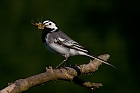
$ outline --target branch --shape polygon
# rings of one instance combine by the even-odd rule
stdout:
[[[19,93],[25,91],[29,88],[37,85],[43,84],[43,83],[55,80],[59,80],[72,81],[76,84],[80,86],[92,89],[92,90],[98,88],[102,86],[102,84],[100,83],[94,83],[86,81],[83,80],[79,78],[80,75],[85,74],[91,74],[98,69],[98,67],[103,63],[97,60],[89,60],[91,61],[87,64],[80,65],[76,66],[63,67],[56,69],[54,69],[51,67],[46,68],[46,72],[36,75],[23,79],[16,80],[15,82],[11,83],[5,88],[0,91],[0,93]],[[107,54],[103,54],[105,55],[101,55],[98,57],[104,60],[107,61],[108,58],[109,60],[109,55]]]

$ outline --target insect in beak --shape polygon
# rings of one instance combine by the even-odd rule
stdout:
[[[32,20],[31,22],[33,26],[37,27],[38,29],[43,30],[44,29],[44,25],[40,22],[36,23]]]

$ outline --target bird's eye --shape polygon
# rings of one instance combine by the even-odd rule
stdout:
[[[51,23],[48,24],[51,25]]]

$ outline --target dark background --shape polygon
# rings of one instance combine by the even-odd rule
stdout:
[[[101,93],[105,92],[110,93],[139,93],[139,77],[140,66],[139,55],[139,37],[140,37],[138,32],[140,27],[139,25],[140,21],[140,7],[139,0],[133,0],[129,1],[121,0],[2,0],[0,4],[0,90],[7,86],[8,83],[13,82],[18,79],[25,78],[45,71],[45,66],[51,66],[56,67],[64,58],[58,55],[52,53],[47,50],[44,46],[41,40],[41,31],[31,25],[31,20],[38,22],[38,18],[41,19],[43,15],[43,20],[49,19],[55,21],[61,30],[65,32],[69,36],[84,46],[92,51],[94,55],[99,55],[107,53],[111,55],[110,59],[107,61],[117,67],[119,69],[115,69],[109,66],[105,65],[100,66],[98,70],[94,74],[90,75],[84,75],[80,77],[86,80],[94,82],[101,82],[104,86],[94,91],[78,86],[70,82],[61,81],[45,83],[45,84],[41,86],[37,86],[33,87],[23,93],[59,93],[57,92],[66,93],[64,92],[71,93],[87,93],[92,92],[97,93]],[[76,56],[69,59],[68,65],[88,63],[90,58],[86,57],[80,56]]]

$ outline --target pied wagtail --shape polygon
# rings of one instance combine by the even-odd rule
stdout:
[[[33,21],[32,20],[32,24],[39,29],[43,30],[42,33],[42,41],[48,50],[49,50],[54,53],[59,54],[65,57],[65,61],[64,59],[56,68],[60,67],[60,65],[64,63],[66,64],[66,63],[71,56],[80,55],[82,55],[90,57],[90,58],[98,60],[105,64],[109,65],[115,68],[114,66],[101,59],[96,57],[97,56],[92,55],[92,54],[89,50],[85,48],[75,41],[69,37],[59,29],[55,23],[55,22],[48,20],[44,21],[42,24],[42,22],[36,23]]]

